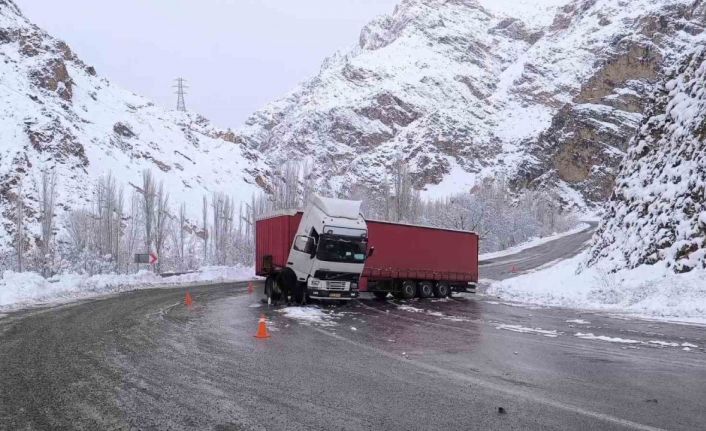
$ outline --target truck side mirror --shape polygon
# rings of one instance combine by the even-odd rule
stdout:
[[[368,253],[367,257],[369,258],[372,257],[375,251],[375,247],[370,247]]]

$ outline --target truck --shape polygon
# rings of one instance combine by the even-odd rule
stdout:
[[[284,300],[296,303],[304,303],[308,297],[326,300],[349,300],[359,296],[359,280],[365,261],[369,254],[366,222],[360,212],[361,202],[327,198],[315,194],[302,212],[283,212],[256,219],[256,274],[265,278],[265,293],[268,303]]]
[[[265,278],[265,297],[268,303],[284,300],[288,302],[303,303],[308,299],[347,301],[359,297],[362,292],[369,292],[381,300],[390,294],[399,299],[446,297],[456,292],[473,290],[478,280],[478,235],[473,232],[365,219],[360,213],[361,202],[325,198],[315,195],[303,211],[283,211],[256,219],[256,274]]]

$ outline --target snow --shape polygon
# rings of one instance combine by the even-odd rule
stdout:
[[[602,310],[661,320],[695,323],[706,323],[706,285],[703,281],[706,276],[706,271],[695,270],[685,274],[675,274],[662,262],[651,266],[645,265],[612,273],[608,270],[599,266],[585,267],[588,250],[574,257],[535,271],[502,281],[491,282],[486,293],[510,300],[524,303],[594,310]]]
[[[363,201],[357,201],[338,199],[328,198],[317,195],[313,195],[313,204],[317,207],[323,210],[325,214],[331,217],[344,218],[355,220],[360,217],[360,209]]]
[[[627,344],[641,344],[641,342],[637,340],[618,338],[620,337],[611,337],[600,335],[595,335],[592,333],[576,333],[575,336],[583,339],[592,340],[597,340],[614,343]]]
[[[468,321],[468,319],[461,317],[449,315],[439,312],[431,310],[418,308],[407,305],[398,305],[397,309],[404,311],[415,313],[421,313],[440,318],[444,320],[452,321],[457,322],[463,322]]]
[[[505,330],[514,332],[534,334],[541,335],[546,337],[555,338],[561,334],[555,330],[545,330],[541,328],[530,328],[517,325],[501,324],[495,327],[498,329]]]
[[[591,323],[592,322],[581,319],[569,319],[571,320],[566,320],[567,323],[571,323],[578,324],[587,325]]]
[[[438,199],[439,197],[450,196],[456,194],[470,191],[476,184],[479,178],[478,174],[466,172],[456,161],[449,157],[447,161],[449,165],[449,173],[444,177],[440,183],[427,185],[421,196],[426,199]]]
[[[683,347],[682,350],[694,348],[699,347],[689,343],[682,343],[659,340],[639,341],[641,340],[626,339],[618,337],[613,337],[602,335],[596,335],[592,333],[579,333],[581,332],[573,334],[579,338],[589,340],[594,340],[621,344],[655,346],[660,348],[673,347]]]
[[[334,315],[326,313],[318,307],[314,306],[305,306],[303,307],[295,306],[293,307],[288,307],[277,310],[280,314],[281,313],[287,317],[298,321],[304,324],[316,324],[322,326],[335,326]]]
[[[166,278],[160,277],[152,272],[146,271],[128,275],[107,274],[90,276],[77,274],[65,274],[46,279],[36,273],[28,272],[18,273],[11,271],[5,271],[0,282],[0,311],[10,311],[40,305],[54,305],[111,294],[147,288],[164,288],[242,281],[254,278],[254,269],[250,267],[207,267],[198,272]]]
[[[487,9],[496,14],[509,16],[524,21],[525,23],[534,27],[543,27],[551,24],[556,12],[556,9],[571,2],[571,0],[477,0],[477,2]]]
[[[540,238],[533,238],[525,242],[513,247],[495,252],[486,253],[479,255],[479,260],[482,261],[516,254],[524,250],[538,246],[558,239],[585,231],[591,227],[588,223],[582,223],[573,229],[560,233],[555,233],[555,234]]]

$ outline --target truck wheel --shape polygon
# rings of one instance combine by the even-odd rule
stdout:
[[[306,301],[306,283],[296,282],[294,290],[292,295],[294,303],[298,305],[305,305]]]
[[[372,293],[374,295],[376,299],[380,300],[384,300],[387,298],[388,294],[388,292],[376,291]]]
[[[431,282],[425,281],[418,283],[418,293],[420,298],[428,298],[432,296],[434,292],[433,286]]]
[[[407,280],[402,283],[400,290],[400,294],[401,298],[407,300],[412,299],[416,296],[417,292],[417,287],[415,281]]]
[[[281,289],[283,298],[288,302],[291,300],[297,301],[294,297],[298,290],[297,287],[298,283],[296,274],[294,272],[291,268],[285,268],[280,274],[278,278],[277,283]]]
[[[441,281],[436,283],[434,287],[434,296],[437,298],[443,298],[449,296],[451,292],[448,283]]]
[[[266,280],[265,285],[265,303],[269,302],[275,305],[277,301],[281,299],[281,290],[277,282],[277,278],[273,276],[269,276]]]

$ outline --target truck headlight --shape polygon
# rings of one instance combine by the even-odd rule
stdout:
[[[322,280],[314,278],[309,278],[308,282],[308,286],[314,288],[325,289],[327,286],[327,282],[324,280]]]
[[[358,283],[354,282],[353,281],[350,285],[350,288],[354,290],[358,289]]]

